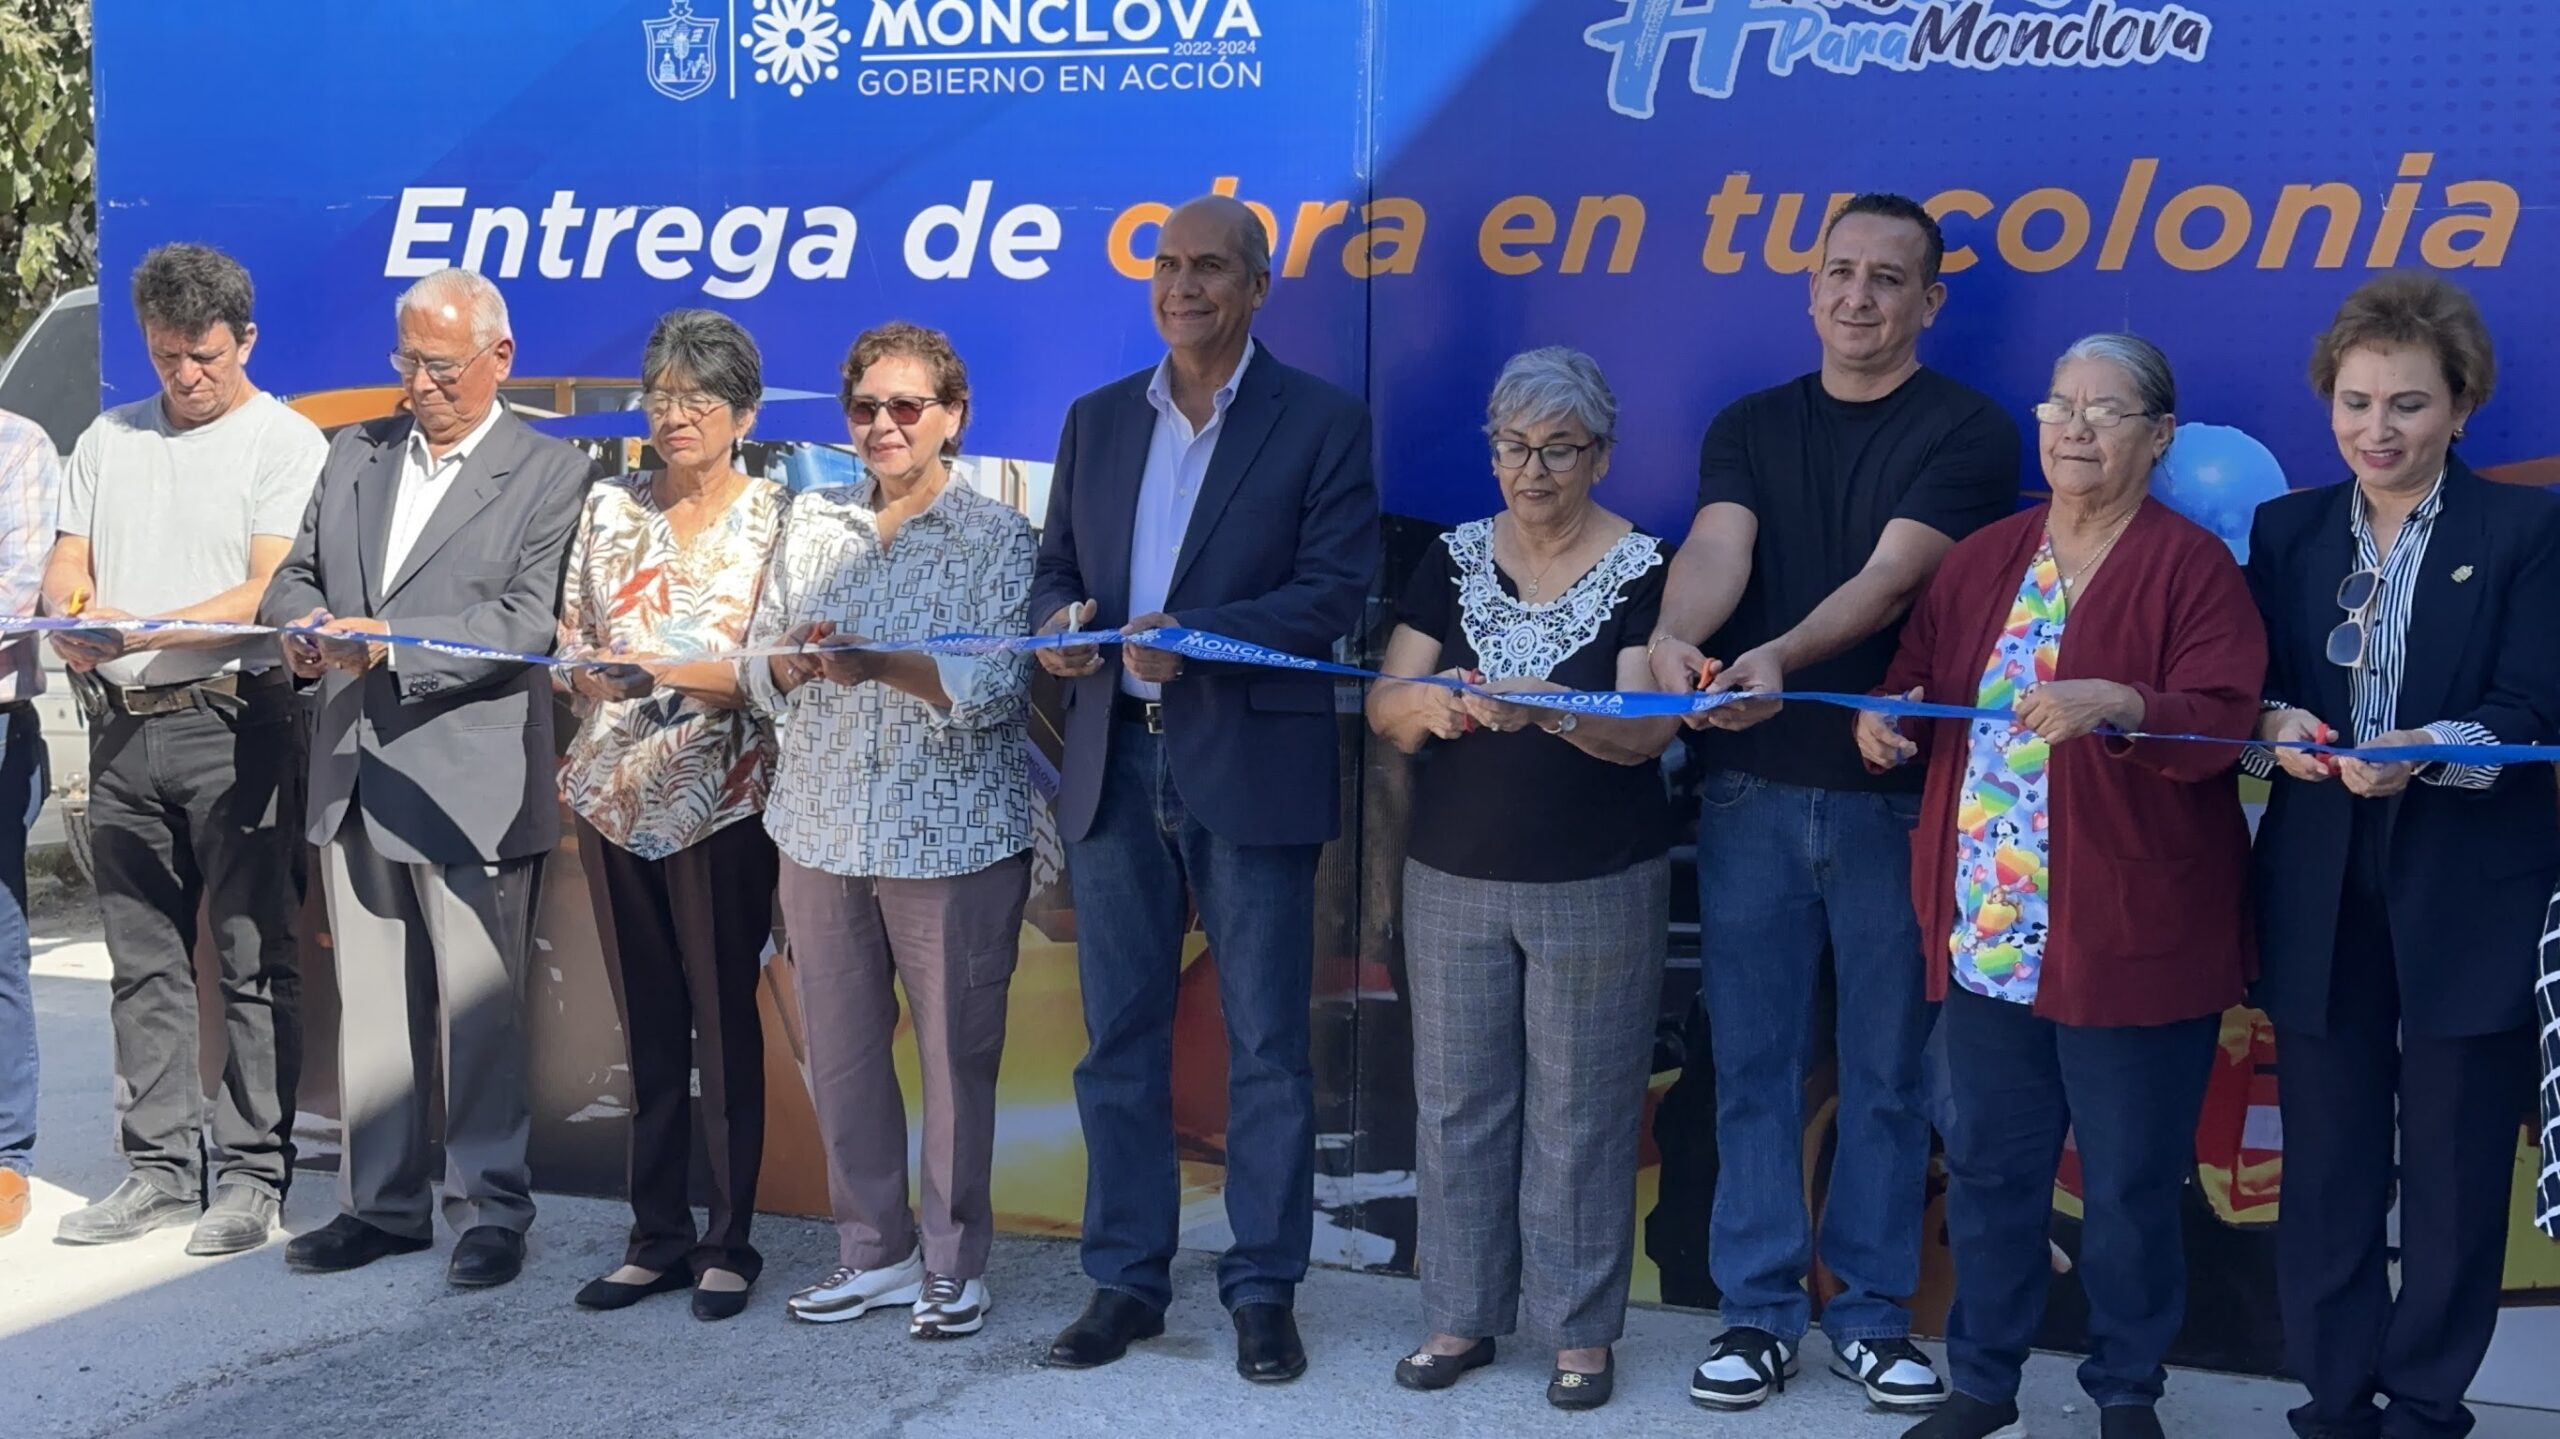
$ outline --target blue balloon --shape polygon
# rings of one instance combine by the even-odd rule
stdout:
[[[2170,448],[2156,465],[2151,478],[2151,492],[2181,514],[2208,529],[2227,544],[2237,558],[2245,562],[2251,520],[2258,504],[2288,492],[2288,482],[2274,454],[2252,436],[2234,427],[2205,424],[2180,424]]]

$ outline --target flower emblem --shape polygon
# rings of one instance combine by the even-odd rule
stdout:
[[[753,53],[756,81],[786,86],[794,97],[804,94],[805,86],[822,78],[836,79],[846,26],[832,13],[835,0],[753,0],[757,13],[739,41]]]

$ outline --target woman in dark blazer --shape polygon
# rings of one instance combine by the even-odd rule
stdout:
[[[2051,1192],[2066,1133],[2077,1131],[2086,1206],[2077,1268],[2089,1302],[2092,1355],[2079,1374],[2108,1439],[2157,1437],[2165,1354],[2185,1315],[2181,1190],[2194,1164],[2194,1135],[2224,1010],[2240,1001],[2252,962],[2244,894],[2248,837],[2234,770],[2257,711],[2266,642],[2237,564],[2214,536],[2147,497],[2148,475],[2174,435],[2175,382],[2160,351],[2132,335],[2096,335],[2066,351],[2036,412],[2052,502],[1985,528],[1951,549],[1907,624],[1885,692],[2016,715],[1905,724],[1862,713],[1856,735],[1864,758],[1879,769],[1926,755],[1929,769],[1910,867],[1931,999],[1943,1000],[1952,1105],[1947,1223],[1958,1283],[1947,1334],[1954,1393],[1910,1439],[1981,1439],[2018,1432],[2017,1390],[2050,1283]],[[2229,745],[2124,737],[2139,731],[2227,737]]]
[[[2499,1301],[2518,1128],[2531,1095],[2536,947],[2560,862],[2560,816],[2550,767],[2403,763],[2261,750],[2250,762],[2274,781],[2254,854],[2263,974],[2256,998],[2277,1029],[2285,1161],[2278,1258],[2288,1366],[2311,1393],[2291,1419],[2301,1436],[2460,1435],[2472,1426],[2461,1400],[2489,1345]],[[2258,737],[2374,748],[2459,742],[2548,743],[2560,738],[2560,500],[2483,481],[2448,451],[2493,388],[2493,348],[2475,305],[2460,288],[2430,275],[2386,275],[2355,291],[2315,346],[2311,374],[2354,482],[2294,493],[2259,508],[2247,573],[2269,634],[2271,659]],[[2385,1251],[2395,1180],[2395,1137],[2401,1280],[2395,1297]]]

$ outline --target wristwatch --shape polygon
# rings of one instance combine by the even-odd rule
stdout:
[[[1568,712],[1560,715],[1554,724],[1541,727],[1550,735],[1563,736],[1573,732],[1578,726],[1578,716]]]

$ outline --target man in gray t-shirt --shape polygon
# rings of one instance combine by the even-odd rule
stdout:
[[[62,1219],[57,1239],[82,1245],[120,1242],[172,1224],[193,1223],[189,1254],[230,1254],[268,1243],[289,1177],[300,1052],[297,937],[302,766],[295,691],[271,640],[102,629],[58,632],[54,638],[90,722],[90,829],[100,911],[116,982],[110,1000],[128,1177],[113,1193]],[[161,393],[102,413],[75,445],[42,589],[48,614],[250,623],[272,574],[288,552],[327,452],[315,425],[251,384],[245,368],[256,339],[249,275],[231,258],[203,246],[173,245],[149,253],[133,276],[133,303]],[[197,992],[191,958],[200,911],[220,953],[219,993],[228,1052],[216,1098],[209,1105],[199,1076]],[[208,1122],[220,1162],[209,1183],[202,1151]]]
[[[159,395],[107,410],[82,434],[70,459],[57,531],[85,543],[93,590],[86,614],[109,610],[139,616],[211,620],[251,614],[278,559],[254,563],[259,538],[290,545],[328,449],[317,426],[269,394],[252,389],[238,407],[196,427],[174,427]],[[257,636],[205,644],[206,637],[166,633],[129,640],[116,657],[95,665],[97,679],[117,687],[155,687],[183,684],[242,669],[263,670],[280,663],[274,640]]]

